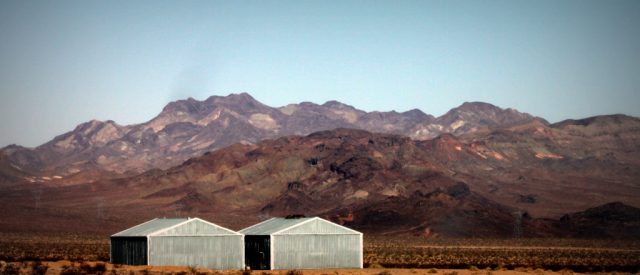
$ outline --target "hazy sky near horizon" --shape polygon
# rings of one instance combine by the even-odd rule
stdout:
[[[337,100],[367,111],[404,111],[415,108],[437,116],[467,101],[485,101],[504,108],[511,107],[555,122],[564,119],[616,113],[640,116],[640,1],[511,0],[507,1],[145,1],[25,1],[2,0],[0,7],[0,147],[13,143],[35,147],[91,119],[113,120],[122,125],[145,122],[157,115],[168,102],[189,97],[204,99],[212,95],[247,92],[263,103],[274,107],[304,101],[320,103]]]

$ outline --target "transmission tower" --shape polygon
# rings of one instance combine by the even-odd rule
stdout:
[[[523,231],[522,228],[522,219],[524,214],[523,212],[518,210],[518,211],[513,212],[514,218],[514,224],[513,233],[515,238],[521,238],[522,236]]]

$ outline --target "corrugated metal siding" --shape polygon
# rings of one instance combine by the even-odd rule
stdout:
[[[114,237],[121,236],[147,236],[147,235],[157,231],[163,229],[179,224],[188,220],[189,219],[155,219],[138,225],[113,235]]]
[[[111,237],[110,249],[111,263],[116,264],[139,265],[147,265],[147,237]]]
[[[156,236],[185,235],[238,235],[238,234],[224,228],[193,219],[190,222],[157,234],[153,234]]]
[[[271,244],[273,248],[273,269],[300,269],[323,268],[361,268],[361,262],[362,258],[361,249],[362,249],[361,236],[357,235],[273,235]]]
[[[292,228],[279,233],[277,234],[310,234],[308,233],[317,234],[360,234],[358,232],[345,228],[333,223],[320,219],[316,219],[311,221],[304,223]]]
[[[242,269],[244,266],[244,243],[243,236],[239,235],[230,235],[228,236],[153,236],[149,237],[149,264],[157,266],[187,266],[202,267],[214,269]]]
[[[311,218],[287,219],[283,218],[273,218],[269,220],[262,223],[239,231],[241,233],[248,235],[269,235],[292,226],[296,225],[311,219]]]

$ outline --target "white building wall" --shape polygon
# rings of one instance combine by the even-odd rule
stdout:
[[[218,236],[149,236],[149,265],[158,266],[187,266],[200,267],[214,269],[244,269],[244,236],[240,235],[222,235]]]
[[[272,269],[304,269],[327,268],[362,268],[362,234],[300,234],[290,235],[284,234],[282,235],[273,235],[271,239],[272,255]]]

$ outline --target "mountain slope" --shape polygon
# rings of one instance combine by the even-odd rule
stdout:
[[[555,226],[561,232],[569,237],[584,238],[635,238],[640,230],[640,209],[618,202],[614,202],[595,207],[576,213],[568,214],[561,217],[559,221],[555,221]]]
[[[397,135],[371,133],[363,130],[343,129],[316,132],[306,136],[290,136],[249,144],[238,143],[187,161],[167,170],[151,170],[140,175],[71,186],[48,188],[41,206],[61,214],[70,211],[82,219],[104,213],[123,219],[145,218],[153,216],[196,215],[237,223],[239,227],[268,217],[292,214],[321,215],[369,232],[384,233],[436,234],[452,236],[511,236],[517,226],[523,236],[564,235],[569,227],[559,223],[538,222],[535,218],[559,219],[563,215],[615,201],[639,208],[640,178],[637,151],[618,152],[617,148],[584,139],[578,144],[566,143],[572,134],[536,121],[530,123],[488,132],[480,131],[458,137],[447,133],[431,140],[419,141]],[[29,210],[31,191],[26,188],[7,193],[3,203],[10,208],[22,207]],[[639,144],[633,126],[605,139],[623,144]],[[622,236],[627,233],[613,230],[609,235]],[[29,216],[36,212],[24,211],[11,212]],[[601,225],[585,224],[589,230]],[[589,149],[576,152],[574,146]],[[375,223],[384,220],[392,222]]]
[[[26,172],[19,170],[12,165],[4,154],[0,152],[0,186],[11,184],[20,183],[24,182],[27,177],[29,176]]]
[[[191,98],[169,103],[158,116],[145,123],[123,126],[111,121],[92,121],[78,125],[75,129],[33,149],[16,146],[6,147],[2,150],[16,167],[43,176],[61,178],[58,183],[82,171],[109,171],[112,175],[143,172],[155,168],[165,169],[177,165],[190,158],[236,143],[255,143],[265,139],[291,135],[306,135],[313,132],[338,128],[362,129],[373,132],[400,134],[419,140],[430,139],[442,133],[451,133],[458,135],[476,131],[504,127],[541,119],[509,109],[505,110],[486,103],[466,103],[439,118],[435,118],[416,109],[405,112],[366,112],[336,101],[330,101],[320,105],[307,102],[275,108],[264,105],[247,94],[230,94],[226,97],[212,96],[202,102]]]

